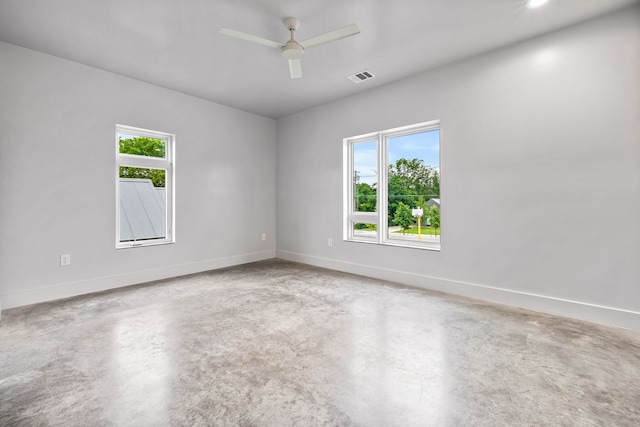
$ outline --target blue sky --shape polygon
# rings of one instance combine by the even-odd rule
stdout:
[[[430,131],[391,138],[389,140],[389,163],[395,163],[399,158],[414,159],[422,159],[425,165],[432,166],[439,170],[440,163],[439,142],[440,135],[439,130]],[[365,182],[371,184],[376,183],[376,166],[377,162],[376,141],[354,144],[354,169],[359,172],[360,182]]]

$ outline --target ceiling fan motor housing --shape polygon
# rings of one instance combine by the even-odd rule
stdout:
[[[291,33],[291,37],[289,41],[282,47],[282,56],[290,60],[300,59],[304,53],[304,49],[299,43],[294,40],[294,34],[295,30],[300,26],[300,22],[297,18],[289,17],[284,20],[284,24]]]
[[[297,18],[291,17],[284,19],[284,23],[286,27],[289,31],[293,31],[297,30],[300,24],[300,22]]]

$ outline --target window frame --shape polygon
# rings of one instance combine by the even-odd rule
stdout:
[[[116,249],[163,245],[175,243],[175,181],[174,177],[175,169],[174,165],[175,159],[175,134],[116,124],[115,139],[115,155],[116,211],[115,244]],[[165,169],[165,238],[120,241],[120,227],[121,223],[120,212],[120,166],[155,169]],[[163,140],[165,144],[165,154],[164,158],[120,153],[119,138],[120,133],[137,137],[145,137]]]
[[[390,139],[406,135],[438,130],[440,132],[439,149],[441,145],[442,133],[440,120],[434,120],[416,124],[350,137],[343,139],[343,232],[343,241],[422,249],[441,252],[441,242],[437,249],[425,243],[392,239],[389,238],[388,213],[388,186],[389,158],[388,147]],[[357,143],[375,141],[377,150],[376,208],[376,212],[355,212],[354,172],[354,147]],[[376,224],[377,236],[373,237],[356,236],[352,226],[357,223]],[[441,161],[439,161],[440,182],[442,181],[441,174]],[[441,149],[438,154],[441,160]]]

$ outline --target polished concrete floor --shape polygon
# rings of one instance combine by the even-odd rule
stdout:
[[[0,323],[0,426],[534,426],[640,426],[640,334],[473,300],[403,288],[384,282],[277,260],[263,262],[60,301],[3,311]]]

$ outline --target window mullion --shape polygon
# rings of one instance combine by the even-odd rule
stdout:
[[[344,215],[343,222],[343,239],[351,239],[353,236],[350,217],[354,211],[354,205],[353,200],[354,194],[354,185],[352,177],[354,168],[353,163],[353,142],[349,142],[344,144],[343,151],[343,155],[345,159],[345,163],[343,167],[344,181],[346,187],[343,192],[344,196],[343,203],[343,211]]]
[[[171,163],[166,159],[147,157],[138,156],[134,156],[118,155],[117,158],[118,166],[126,166],[146,168],[161,169],[169,169]]]
[[[387,217],[388,207],[388,195],[387,197],[388,188],[387,181],[388,159],[386,143],[386,138],[383,133],[379,133],[377,138],[378,144],[378,171],[377,182],[378,188],[377,192],[378,196],[378,242],[381,243],[386,239],[388,228],[388,221]]]

